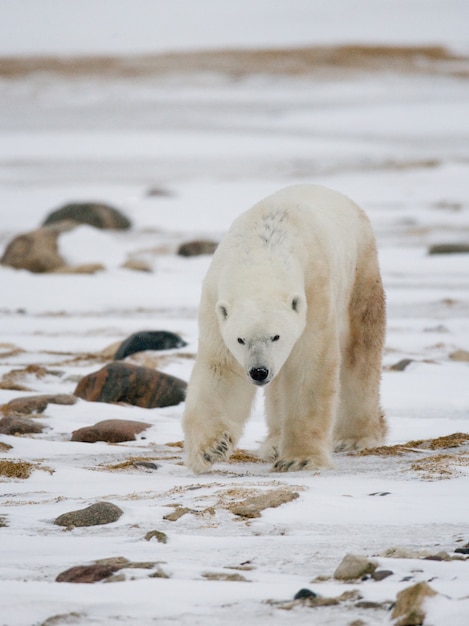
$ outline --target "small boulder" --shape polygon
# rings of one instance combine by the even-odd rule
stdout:
[[[91,202],[85,202],[81,203],[69,203],[49,214],[43,224],[44,227],[58,222],[71,221],[77,224],[87,224],[100,229],[128,230],[131,226],[130,221],[118,210],[106,204]]]
[[[359,555],[347,554],[343,559],[337,568],[334,573],[334,578],[340,580],[356,580],[368,574],[371,574],[377,569],[378,563],[367,558],[367,557]]]
[[[430,255],[439,254],[452,254],[469,253],[469,243],[444,243],[442,244],[435,244],[430,246],[428,251]]]
[[[99,370],[82,378],[75,389],[74,395],[89,401],[114,403],[123,402],[145,408],[152,408],[176,405],[184,400],[187,384],[183,380],[161,372],[118,361],[108,364]]]
[[[180,245],[178,249],[177,254],[181,256],[187,257],[203,255],[210,255],[214,253],[219,243],[213,241],[207,240],[195,240],[193,241],[187,242]]]
[[[46,395],[27,396],[13,399],[3,407],[3,412],[8,415],[19,414],[26,415],[36,413],[42,413],[47,407],[49,403],[53,404],[68,405],[74,404],[77,400],[75,396],[67,394],[44,394]]]
[[[424,622],[425,616],[424,603],[427,598],[437,595],[437,592],[432,589],[426,582],[420,582],[399,592],[397,596],[393,611],[391,616],[393,620],[398,620],[395,626],[421,626]]]
[[[108,524],[117,521],[124,512],[119,507],[109,502],[99,502],[85,508],[67,513],[61,515],[55,519],[54,524],[69,527],[73,526],[78,527],[82,527]]]
[[[72,433],[71,441],[93,443],[99,441],[103,441],[112,443],[116,443],[135,440],[137,435],[152,425],[138,421],[114,419],[110,419],[99,422],[93,426],[80,428]]]
[[[58,582],[79,583],[94,583],[108,578],[121,569],[121,566],[110,564],[103,564],[95,563],[95,564],[84,566],[75,566],[59,574],[54,581]]]
[[[18,435],[42,433],[45,425],[27,418],[22,418],[15,416],[5,416],[0,421],[0,434],[17,436]]]
[[[114,360],[119,360],[137,352],[148,350],[165,350],[181,348],[188,344],[174,333],[167,331],[141,331],[133,334],[123,341],[114,355]]]
[[[1,264],[17,269],[24,269],[34,273],[40,273],[51,272],[65,266],[65,261],[59,254],[57,241],[58,237],[63,230],[59,228],[41,228],[30,232],[22,234],[14,238],[8,245],[0,261]]]

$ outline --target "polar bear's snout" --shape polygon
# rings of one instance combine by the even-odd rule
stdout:
[[[267,384],[271,379],[271,374],[269,370],[265,367],[252,367],[248,373],[251,380],[255,385],[261,386]]]

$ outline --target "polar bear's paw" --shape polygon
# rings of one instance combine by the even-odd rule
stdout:
[[[309,471],[332,467],[332,463],[327,455],[319,457],[281,457],[275,462],[272,469],[277,472]]]
[[[262,443],[259,449],[257,454],[259,457],[261,459],[268,462],[273,462],[277,460],[279,456],[279,442],[277,438],[271,438],[269,437]]]
[[[229,433],[223,433],[218,437],[213,439],[194,453],[188,453],[187,464],[195,473],[201,473],[209,471],[214,463],[223,461],[228,459],[232,452],[234,445],[232,437]]]
[[[344,452],[359,451],[365,449],[378,447],[384,445],[384,437],[378,436],[377,437],[371,436],[366,437],[358,438],[347,438],[336,440],[334,443],[334,451],[339,452]]]

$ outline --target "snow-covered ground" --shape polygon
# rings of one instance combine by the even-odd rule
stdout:
[[[37,228],[49,212],[68,201],[95,200],[116,204],[133,222],[131,231],[116,233],[83,226],[60,237],[61,252],[70,264],[101,262],[107,269],[94,275],[36,275],[0,266],[0,376],[37,364],[49,370],[42,378],[26,372],[19,380],[34,393],[73,393],[77,378],[100,368],[99,351],[141,329],[169,330],[179,333],[189,345],[163,363],[164,371],[188,380],[197,346],[196,316],[201,282],[210,257],[181,258],[174,253],[180,243],[199,236],[218,240],[237,214],[276,188],[299,181],[321,183],[348,194],[368,212],[377,235],[388,302],[388,329],[381,398],[390,424],[389,445],[469,431],[468,363],[450,358],[458,350],[469,350],[469,256],[427,254],[432,243],[469,241],[469,85],[466,58],[460,68],[415,71],[371,70],[293,74],[194,72],[130,75],[69,74],[46,71],[0,77],[0,252],[15,235]],[[194,476],[183,466],[181,450],[164,444],[181,441],[182,405],[153,410],[80,401],[73,406],[50,405],[38,420],[48,426],[42,435],[0,438],[12,446],[1,458],[30,461],[41,467],[25,480],[1,478],[0,527],[0,625],[10,626],[50,624],[270,624],[391,624],[390,611],[345,603],[338,606],[284,610],[269,601],[289,601],[301,587],[329,597],[356,588],[367,602],[394,601],[399,590],[425,580],[440,594],[426,602],[428,626],[466,626],[469,618],[468,562],[423,560],[423,554],[449,553],[469,542],[468,448],[410,451],[400,456],[335,456],[336,468],[318,473],[273,474],[267,464],[244,462],[219,464],[210,475]],[[61,1],[0,1],[0,56],[154,53],[187,49],[384,43],[446,46],[453,50],[469,50],[466,1],[265,2],[261,0],[230,2]],[[160,563],[151,569],[125,569],[125,581],[85,585],[53,582],[58,574],[70,567],[120,555],[133,561]],[[142,440],[114,445],[70,442],[71,431],[112,417],[153,423]],[[224,508],[227,502],[284,486],[299,492],[299,498],[246,522]],[[57,515],[103,500],[119,505],[125,514],[114,524],[68,530],[52,524]],[[329,578],[348,551],[372,557],[394,574],[382,581],[367,580],[346,584]],[[265,432],[260,398],[239,447],[254,452]],[[141,455],[159,463],[157,472],[107,467]],[[143,273],[120,268],[129,255],[149,263],[154,272]],[[178,504],[192,510],[175,522],[163,519]],[[167,533],[167,544],[144,540],[152,529]],[[1,388],[0,405],[27,393]],[[209,578],[238,572],[249,582]],[[403,372],[389,369],[404,357],[413,360]],[[395,558],[392,548],[408,550],[415,558]],[[159,567],[169,578],[149,578]]]

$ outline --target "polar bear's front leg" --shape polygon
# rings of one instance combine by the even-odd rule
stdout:
[[[235,371],[208,365],[198,360],[195,365],[188,388],[183,423],[185,438],[184,446],[187,466],[196,473],[208,472],[214,463],[228,459],[242,434],[244,426],[250,412],[256,389]]]
[[[332,430],[338,399],[339,358],[334,348],[319,352],[321,365],[308,364],[306,357],[303,361],[304,367],[304,377],[295,373],[295,369],[287,366],[281,376],[283,375],[282,387],[284,394],[280,447],[279,455],[273,466],[274,471],[281,472],[318,469],[332,467]]]

